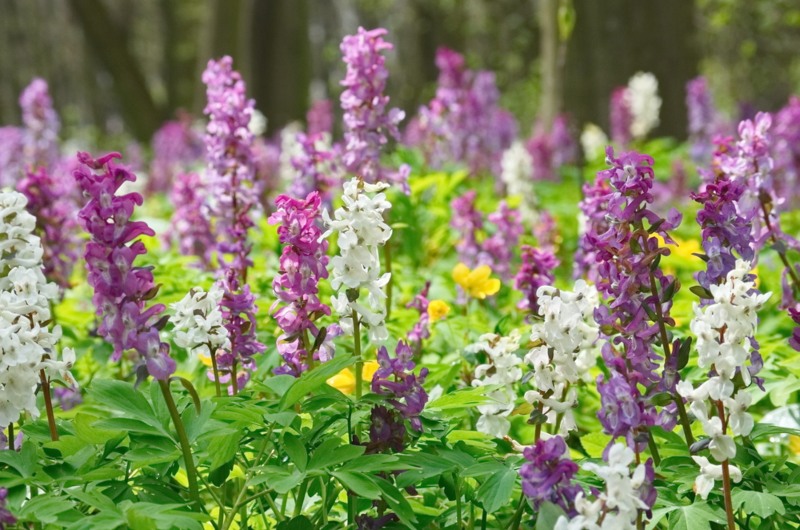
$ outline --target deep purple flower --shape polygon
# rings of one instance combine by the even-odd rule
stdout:
[[[658,372],[661,356],[653,349],[660,328],[653,314],[658,313],[665,326],[674,326],[674,321],[669,315],[673,300],[660,296],[676,281],[657,267],[652,267],[653,260],[669,254],[669,249],[660,246],[658,235],[667,243],[673,242],[668,232],[678,226],[682,217],[676,210],[670,211],[666,218],[662,218],[650,209],[654,176],[651,157],[633,152],[615,158],[613,149],[607,148],[607,161],[612,168],[598,173],[598,180],[607,180],[612,189],[605,198],[607,206],[607,225],[602,233],[594,231],[584,234],[588,245],[593,247],[598,261],[597,289],[609,303],[595,310],[595,318],[607,339],[602,349],[603,358],[612,375],[608,381],[601,377],[599,384],[604,406],[598,415],[608,434],[614,436],[627,435],[629,444],[639,452],[647,442],[646,428],[655,422],[656,412],[648,398],[662,378]],[[670,424],[675,421],[670,414],[658,418]],[[638,431],[645,434],[638,438]]]
[[[574,263],[573,276],[576,279],[584,277],[594,283],[598,281],[598,268],[597,249],[594,239],[599,234],[605,233],[609,228],[608,209],[608,203],[613,191],[607,177],[599,174],[595,181],[585,183],[583,187],[583,198],[579,204],[580,235]]]
[[[372,454],[398,452],[402,452],[405,446],[406,429],[403,416],[397,410],[387,408],[383,406],[374,406],[371,411],[371,416],[369,434],[369,441],[367,444],[366,454]]]
[[[0,530],[4,530],[6,527],[6,525],[10,525],[15,524],[17,520],[6,507],[8,492],[7,488],[0,488]]]
[[[481,243],[481,250],[477,260],[479,265],[489,265],[495,273],[505,280],[511,278],[511,268],[515,250],[524,231],[518,210],[509,208],[505,200],[501,200],[496,211],[488,215],[488,220],[495,225],[495,232]]]
[[[45,167],[41,167],[36,171],[27,173],[26,177],[18,184],[18,190],[25,195],[28,200],[27,210],[36,217],[38,231],[41,237],[44,254],[43,259],[45,276],[63,289],[70,287],[70,278],[74,264],[77,260],[80,242],[77,232],[78,223],[76,207],[72,200],[72,191],[64,188],[65,180],[53,178]]]
[[[357,34],[345,36],[340,47],[347,69],[345,77],[341,84],[345,88],[340,97],[344,126],[344,150],[342,161],[348,172],[361,178],[370,183],[381,182],[393,182],[408,192],[407,183],[410,167],[406,164],[397,170],[391,170],[382,166],[380,160],[381,151],[390,139],[399,139],[398,125],[405,115],[402,110],[395,108],[388,109],[389,98],[385,93],[388,71],[385,66],[385,58],[382,52],[392,49],[392,45],[382,38],[388,33],[385,29],[379,28],[368,31],[359,26]]]
[[[170,240],[177,240],[181,254],[187,256],[195,256],[199,258],[201,267],[207,270],[211,268],[213,253],[216,246],[216,242],[209,219],[204,214],[205,203],[208,195],[207,186],[199,174],[192,172],[187,173],[178,173],[174,180],[170,196],[171,201],[175,206],[171,221],[172,229],[168,235]]]
[[[22,112],[22,118],[25,126],[23,134],[24,153],[23,153],[25,169],[30,170],[41,167],[50,168],[54,165],[58,158],[58,136],[60,125],[58,117],[54,109],[49,93],[47,82],[39,78],[35,78],[24,90],[20,95],[19,102]]]
[[[356,522],[357,530],[378,530],[383,529],[386,525],[399,520],[397,515],[393,513],[388,513],[378,517],[373,517],[367,514],[362,514],[356,517]]]
[[[77,157],[83,166],[74,172],[74,176],[88,202],[78,214],[81,224],[91,237],[86,246],[85,256],[88,282],[94,289],[93,299],[97,315],[102,318],[97,332],[114,346],[113,360],[119,360],[126,350],[136,350],[140,364],[145,364],[150,374],[157,379],[166,380],[175,370],[175,362],[170,358],[168,345],[159,341],[156,325],[159,314],[166,308],[161,303],[146,308],[146,302],[154,296],[158,290],[150,267],[134,267],[134,258],[147,252],[139,236],[154,236],[153,230],[144,222],[131,220],[135,206],[141,205],[143,200],[139,193],[116,194],[122,183],[135,181],[136,177],[123,166],[116,165],[112,160],[122,157],[117,153],[111,153],[95,160],[87,153],[80,152]]]
[[[416,364],[412,361],[413,353],[410,347],[400,340],[396,348],[394,358],[390,357],[386,348],[382,346],[377,353],[377,359],[380,366],[373,376],[371,387],[373,392],[387,397],[389,402],[404,418],[408,420],[413,428],[418,431],[423,430],[419,415],[423,410],[428,398],[427,394],[422,385],[428,373],[427,368],[422,368],[418,376],[413,373]]]
[[[277,347],[286,364],[276,368],[276,373],[286,373],[296,376],[307,370],[310,362],[308,350],[320,332],[314,321],[323,315],[330,315],[330,308],[318,299],[318,282],[328,277],[327,265],[329,260],[327,256],[328,241],[321,239],[322,232],[319,226],[321,201],[319,192],[311,192],[303,201],[284,195],[276,198],[276,212],[269,217],[269,224],[280,224],[278,231],[280,243],[284,245],[280,261],[279,274],[273,279],[273,290],[278,298],[272,308],[282,305],[273,315],[283,333],[277,340]],[[328,348],[322,348],[312,353],[317,361],[326,361],[330,359],[331,353]]]
[[[583,491],[580,485],[572,483],[572,479],[579,469],[576,463],[569,459],[567,452],[567,447],[562,437],[555,436],[547,440],[540,439],[534,445],[524,449],[523,454],[527,461],[521,466],[519,473],[522,479],[522,491],[533,503],[537,510],[543,502],[551,502],[556,504],[570,515],[575,515],[574,502],[576,495]]]
[[[154,135],[152,141],[153,160],[150,166],[149,177],[146,184],[147,193],[167,192],[176,185],[174,181],[177,175],[184,174],[188,170],[188,166],[202,159],[205,149],[202,136],[192,127],[191,116],[187,113],[180,113],[177,120],[165,122]],[[172,203],[178,205],[182,203]]]
[[[552,252],[527,245],[523,245],[521,254],[522,264],[515,278],[515,288],[522,292],[524,297],[516,306],[521,310],[535,315],[539,315],[539,309],[537,292],[539,287],[547,285],[553,285],[555,279],[554,274],[555,268],[559,266],[559,261]]]
[[[333,128],[333,111],[332,102],[327,99],[314,101],[306,114],[307,130],[307,135],[312,136],[319,134],[326,134],[331,135]]]
[[[629,144],[632,139],[631,132],[631,125],[633,121],[633,116],[627,98],[627,85],[613,90],[610,100],[610,128],[612,141],[620,147],[624,148]]]
[[[559,115],[554,120],[549,131],[544,126],[541,122],[537,122],[534,126],[531,137],[525,145],[534,162],[533,175],[535,180],[557,180],[559,168],[567,164],[574,163],[578,157],[577,144],[569,132],[567,116]]]
[[[460,239],[456,246],[460,261],[473,268],[477,263],[481,249],[477,239],[478,231],[482,229],[483,225],[482,217],[475,207],[475,200],[478,193],[474,190],[470,190],[451,201],[452,216],[450,224],[460,233]]]

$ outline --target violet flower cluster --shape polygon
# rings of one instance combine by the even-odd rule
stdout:
[[[333,131],[333,120],[334,122],[332,102],[327,99],[314,101],[306,114],[307,132],[309,136],[324,134],[331,136]]]
[[[13,187],[23,171],[24,164],[22,159],[23,145],[23,129],[18,127],[10,126],[0,127],[0,188]]]
[[[276,369],[277,374],[285,373],[298,376],[309,368],[313,360],[326,362],[333,354],[327,347],[312,351],[311,346],[318,342],[320,330],[314,322],[322,316],[331,314],[329,307],[318,299],[318,283],[328,277],[327,265],[329,260],[327,256],[328,242],[321,238],[322,231],[319,227],[321,200],[319,192],[312,192],[303,201],[284,195],[276,198],[276,212],[269,217],[270,224],[280,224],[278,231],[280,243],[284,245],[280,260],[279,273],[273,280],[273,289],[277,298],[272,310],[284,303],[273,315],[283,333],[277,340],[277,348],[285,363]]]
[[[291,183],[289,193],[296,197],[304,197],[313,192],[319,193],[322,203],[329,206],[332,201],[332,190],[339,185],[342,171],[338,164],[338,146],[330,146],[330,136],[324,133],[306,134],[297,132],[296,139],[299,150],[291,159],[291,163],[297,174]]]
[[[478,242],[478,233],[483,227],[483,221],[481,213],[476,209],[475,202],[477,194],[476,190],[470,190],[452,200],[451,205],[452,215],[450,225],[460,233],[460,239],[456,246],[460,262],[464,263],[471,268],[477,264],[480,252],[480,246]]]
[[[431,281],[426,281],[424,288],[405,307],[416,309],[419,313],[419,318],[407,336],[409,343],[413,345],[419,351],[423,340],[430,337],[430,317],[428,311],[429,302],[428,297]]]
[[[436,64],[439,69],[438,85],[435,97],[429,104],[420,108],[417,115],[406,130],[405,141],[410,145],[420,147],[425,155],[427,163],[436,169],[448,162],[465,162],[473,174],[488,171],[499,174],[501,169],[500,165],[503,152],[510,147],[516,135],[517,125],[512,115],[498,106],[499,94],[493,73],[486,71],[472,71],[466,68],[463,55],[446,48],[438,48],[436,56]]]
[[[690,155],[696,163],[708,162],[714,150],[713,141],[714,137],[724,132],[725,127],[715,105],[705,77],[699,76],[686,83],[686,104],[688,111],[688,128],[690,147]]]
[[[18,190],[25,195],[28,201],[28,209],[36,218],[38,231],[41,236],[44,253],[43,259],[45,276],[51,281],[56,283],[62,290],[70,287],[70,279],[74,265],[77,261],[80,242],[77,232],[78,225],[75,206],[71,198],[72,191],[65,189],[63,180],[54,178],[48,169],[40,167],[35,171],[28,172],[26,176],[18,185]]]
[[[146,184],[146,193],[168,192],[174,185],[175,178],[193,164],[202,160],[205,149],[202,136],[192,127],[191,116],[186,113],[179,115],[178,119],[164,123],[154,135],[152,141],[153,158]]]
[[[402,417],[409,422],[412,428],[417,431],[422,431],[422,424],[419,416],[424,409],[428,396],[422,385],[428,373],[428,368],[422,368],[419,372],[419,376],[414,374],[413,350],[403,341],[398,341],[395,351],[395,356],[391,357],[384,345],[379,348],[377,354],[377,360],[380,366],[373,376],[371,386],[372,391],[379,395],[385,396],[387,400]]]
[[[770,146],[772,157],[774,161],[774,182],[776,195],[787,202],[786,207],[797,207],[799,199],[796,190],[800,182],[800,97],[792,96],[787,104],[774,114],[774,125],[772,131],[772,141]]]
[[[559,168],[565,165],[575,163],[578,156],[577,145],[569,130],[567,116],[559,115],[554,120],[549,131],[540,123],[535,124],[532,134],[526,145],[533,161],[533,178],[537,180],[557,180]]]
[[[633,119],[630,107],[627,101],[627,87],[619,87],[613,90],[610,100],[610,127],[611,139],[616,145],[624,147],[628,145],[632,140],[632,136],[630,131]]]
[[[369,183],[390,182],[397,184],[408,192],[407,181],[411,168],[405,164],[397,170],[391,170],[382,166],[380,160],[381,150],[391,138],[399,139],[398,125],[406,115],[402,110],[395,108],[388,109],[389,98],[385,93],[388,72],[382,52],[393,49],[392,45],[382,38],[388,33],[385,29],[379,28],[367,31],[360,26],[356,34],[345,36],[340,46],[347,69],[345,78],[341,83],[345,88],[340,97],[344,126],[344,150],[342,161],[347,171]]]
[[[39,78],[35,78],[20,95],[19,102],[22,112],[22,119],[25,126],[23,132],[23,150],[24,170],[42,167],[51,168],[59,158],[58,137],[60,126],[58,117],[54,109],[49,93],[47,82]]]
[[[207,87],[207,104],[204,111],[209,117],[205,139],[207,160],[210,177],[210,200],[212,225],[217,241],[217,257],[221,271],[221,283],[224,293],[221,305],[225,326],[228,331],[231,344],[230,351],[217,354],[217,366],[226,374],[220,377],[220,382],[230,383],[229,392],[236,393],[249,379],[249,372],[255,368],[254,354],[264,351],[265,346],[256,339],[255,298],[247,284],[247,270],[252,264],[249,254],[253,245],[248,240],[248,230],[254,226],[249,212],[257,205],[257,189],[254,181],[253,134],[249,127],[253,112],[254,102],[246,97],[246,86],[239,73],[233,70],[231,57],[225,56],[218,61],[210,60],[202,78]]]
[[[675,424],[670,410],[665,407],[659,419],[648,398],[661,380],[658,370],[661,359],[653,347],[659,332],[659,324],[674,326],[674,321],[669,315],[672,304],[671,297],[662,296],[669,289],[676,291],[675,279],[663,273],[653,262],[670,251],[660,245],[658,236],[667,243],[673,242],[668,233],[679,225],[682,216],[674,209],[665,218],[661,218],[647,206],[653,201],[652,189],[654,177],[651,157],[634,152],[626,153],[617,158],[609,146],[606,159],[612,168],[599,172],[597,179],[608,180],[613,188],[607,199],[608,227],[604,233],[590,232],[584,236],[595,247],[599,273],[596,288],[610,303],[595,310],[595,318],[607,339],[602,348],[602,355],[611,377],[598,379],[602,408],[598,415],[606,432],[614,437],[625,436],[629,445],[638,452],[647,444],[649,426],[659,424],[670,430]],[[666,350],[671,345],[661,344]]]
[[[553,285],[555,279],[554,272],[560,262],[551,251],[540,249],[524,244],[521,248],[521,255],[522,263],[514,279],[514,287],[523,293],[523,298],[517,305],[518,309],[535,315],[539,314],[538,289],[543,286]]]
[[[520,218],[520,214],[517,210],[509,208],[506,200],[501,200],[496,211],[488,215],[488,221],[494,225],[495,231],[482,242],[480,252],[478,256],[478,265],[489,265],[504,281],[511,278],[511,263],[514,256],[514,252],[524,231]]]
[[[606,233],[610,225],[607,216],[609,201],[613,192],[608,178],[598,178],[593,182],[586,182],[583,187],[583,198],[580,202],[578,219],[579,225],[579,240],[574,262],[573,277],[577,279],[583,277],[595,284],[599,279],[597,255],[598,251],[593,239],[594,235]]]
[[[204,213],[209,188],[200,175],[194,172],[181,172],[175,177],[170,194],[171,203],[175,205],[171,220],[171,229],[168,236],[170,240],[177,240],[180,253],[185,256],[196,256],[199,260],[200,267],[207,270],[211,270],[216,241],[209,218]]]
[[[115,164],[112,160],[122,157],[114,152],[94,160],[88,153],[81,152],[77,155],[82,166],[74,172],[74,176],[88,202],[79,212],[80,223],[92,238],[86,245],[85,255],[88,282],[94,290],[93,300],[97,315],[102,318],[97,332],[114,346],[113,360],[119,360],[126,350],[135,350],[139,356],[140,368],[146,367],[146,371],[139,371],[140,378],[147,373],[160,380],[166,380],[175,371],[176,363],[169,355],[169,345],[160,341],[158,316],[166,308],[161,303],[146,307],[147,301],[153,298],[158,290],[150,268],[134,266],[135,258],[148,252],[139,236],[153,236],[154,232],[144,221],[131,221],[135,207],[143,203],[142,195],[135,193],[117,195],[118,189],[126,182],[133,182],[137,177],[123,166]]]
[[[575,516],[574,503],[577,494],[584,492],[581,486],[572,482],[573,478],[578,471],[578,465],[569,458],[567,445],[561,436],[554,436],[546,440],[542,439],[537,440],[534,445],[524,448],[523,455],[526,461],[520,468],[519,473],[522,480],[522,492],[533,504],[537,511],[543,502],[550,502],[559,506],[570,516]]]

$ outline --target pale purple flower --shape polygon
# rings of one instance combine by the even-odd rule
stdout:
[[[62,179],[55,179],[44,166],[33,172],[28,172],[26,176],[18,185],[18,190],[25,195],[28,200],[27,210],[37,218],[37,230],[41,236],[44,253],[43,259],[45,276],[63,289],[69,288],[71,274],[78,257],[78,249],[81,243],[77,233],[78,223],[76,206],[72,200],[72,190],[65,189],[66,182]]]
[[[9,187],[13,187],[18,180],[22,178],[24,165],[22,156],[23,150],[23,129],[11,126],[0,127],[0,188]]]
[[[329,260],[327,256],[328,241],[321,239],[322,232],[319,226],[321,201],[319,192],[311,192],[303,201],[284,195],[276,198],[276,212],[269,217],[269,224],[280,224],[278,230],[279,240],[284,246],[280,259],[279,274],[273,279],[273,289],[278,299],[271,309],[281,308],[272,314],[283,333],[277,340],[277,349],[286,362],[274,371],[279,374],[285,373],[297,376],[308,369],[311,354],[315,360],[324,362],[330,359],[332,353],[328,347],[311,352],[310,347],[317,341],[320,331],[315,322],[320,316],[332,314],[329,307],[318,299],[318,282],[328,277],[327,265]]]
[[[312,136],[325,133],[330,136],[333,130],[333,111],[332,102],[327,99],[314,101],[306,114],[307,130],[307,135]]]
[[[519,309],[535,315],[539,315],[538,292],[539,287],[554,284],[555,277],[554,273],[559,264],[558,260],[552,252],[544,249],[540,249],[527,245],[523,245],[521,254],[522,264],[516,275],[514,284],[515,288],[523,293],[523,299],[516,305]]]
[[[688,111],[688,128],[691,158],[698,164],[709,160],[714,149],[712,139],[722,131],[721,120],[715,105],[705,77],[699,76],[686,83],[686,104]]]
[[[192,172],[180,173],[174,178],[170,195],[171,202],[176,206],[171,221],[172,229],[168,235],[169,240],[173,241],[177,240],[179,249],[182,255],[198,257],[202,269],[210,269],[216,242],[209,219],[204,215],[204,207],[208,193],[207,186],[199,174]]]
[[[565,165],[575,163],[578,156],[578,148],[577,143],[570,133],[566,115],[559,115],[554,120],[549,131],[544,126],[541,122],[537,122],[534,126],[531,137],[527,142],[526,146],[533,160],[533,175],[535,180],[557,180],[559,168]]]
[[[495,227],[495,231],[482,242],[478,261],[479,265],[488,265],[504,280],[510,279],[514,252],[524,231],[518,210],[509,208],[505,200],[501,200],[496,211],[488,215],[488,219]]]
[[[332,199],[332,189],[340,185],[339,178],[341,171],[337,164],[338,160],[337,146],[330,146],[322,133],[311,134],[297,133],[296,138],[301,151],[291,159],[292,165],[298,174],[292,182],[289,192],[294,197],[304,197],[313,192],[319,192],[323,204],[330,206]]]
[[[23,135],[23,157],[25,169],[31,169],[41,167],[51,168],[58,158],[58,133],[61,126],[50,97],[47,82],[40,78],[35,78],[22,92],[19,99],[24,126]]]
[[[202,135],[193,128],[190,115],[182,112],[176,120],[165,122],[154,135],[152,141],[153,160],[151,164],[146,186],[147,193],[167,192],[175,186],[174,181],[179,174],[185,174],[191,165],[201,161],[205,151]],[[173,203],[179,205],[182,203]]]
[[[796,207],[800,202],[800,193],[796,190],[800,184],[800,97],[793,96],[786,105],[775,114],[770,147],[771,154],[774,161],[774,181],[776,195],[785,201],[786,208]]]
[[[394,47],[382,38],[388,33],[385,29],[379,28],[367,31],[360,26],[356,34],[345,36],[340,47],[347,68],[345,77],[341,84],[345,88],[340,97],[344,126],[344,152],[341,159],[348,172],[370,183],[381,182],[394,182],[407,192],[407,182],[410,166],[404,165],[396,171],[385,168],[380,161],[381,151],[390,139],[399,139],[398,125],[404,117],[404,112],[396,108],[388,109],[389,99],[385,92],[388,73],[383,52]]]
[[[140,376],[147,372],[156,379],[165,380],[175,371],[176,363],[169,355],[169,345],[160,341],[157,328],[160,324],[159,315],[166,308],[162,303],[146,307],[146,303],[159,291],[150,268],[133,266],[135,258],[148,252],[139,236],[154,236],[154,232],[144,221],[131,221],[134,208],[142,204],[143,198],[137,193],[117,195],[118,189],[126,182],[133,182],[137,178],[123,166],[117,165],[112,161],[121,156],[117,153],[111,153],[95,160],[87,153],[78,153],[78,159],[84,165],[73,174],[88,202],[78,214],[81,224],[91,237],[86,246],[85,256],[88,282],[94,290],[93,300],[97,315],[102,318],[97,332],[114,346],[113,360],[119,360],[125,351],[134,350],[138,353],[139,359]]]
[[[476,265],[481,251],[477,238],[478,233],[483,227],[483,218],[474,205],[477,193],[474,189],[469,191],[451,201],[452,216],[450,224],[459,234],[460,238],[456,246],[460,261],[464,263],[471,268]]]
[[[415,346],[419,352],[422,341],[430,336],[430,318],[428,312],[429,301],[427,297],[430,288],[431,282],[427,281],[424,287],[406,307],[416,309],[419,313],[419,318],[412,329],[407,335],[409,342]]]
[[[610,122],[611,138],[614,143],[623,148],[627,146],[632,139],[631,128],[633,117],[627,95],[628,88],[624,86],[613,90],[610,100]]]

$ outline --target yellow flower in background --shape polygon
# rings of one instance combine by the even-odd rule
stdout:
[[[427,309],[427,312],[431,322],[435,322],[444,318],[450,311],[450,307],[447,303],[442,300],[436,300],[430,301]]]
[[[464,263],[460,263],[452,270],[452,276],[454,280],[469,296],[480,299],[484,299],[488,296],[496,294],[499,290],[501,285],[499,280],[495,278],[490,278],[492,271],[488,265],[482,265],[471,271]]]
[[[327,380],[327,384],[346,394],[353,394],[355,391],[355,376],[352,370],[346,368]],[[379,364],[375,361],[365,361],[362,367],[362,380],[369,383],[372,379],[374,374],[379,368]]]

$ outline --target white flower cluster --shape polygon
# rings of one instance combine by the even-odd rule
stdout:
[[[589,371],[595,364],[595,356],[592,348],[599,335],[599,329],[593,317],[594,310],[600,305],[597,289],[582,280],[575,282],[574,292],[562,291],[551,286],[543,286],[538,289],[539,312],[544,321],[534,323],[530,339],[536,344],[525,357],[526,362],[532,366],[533,374],[532,382],[536,389],[525,392],[525,400],[535,406],[542,404],[545,408],[548,423],[555,424],[558,413],[563,415],[559,430],[560,434],[565,435],[576,427],[572,410],[577,404],[576,386],[581,380],[588,381]]]
[[[716,465],[711,463],[707,458],[698,456],[692,456],[693,460],[699,465],[701,474],[696,478],[694,488],[696,493],[703,499],[707,499],[717,480],[722,480],[723,476],[722,465]],[[729,472],[731,480],[737,483],[742,480],[742,472],[735,466],[729,464]]]
[[[340,317],[340,325],[344,333],[352,335],[354,327],[352,316],[354,311],[358,315],[359,323],[366,325],[371,340],[380,342],[389,339],[385,324],[386,310],[385,303],[386,295],[383,289],[391,279],[391,273],[381,274],[379,247],[384,246],[392,234],[392,229],[384,222],[383,213],[392,207],[382,191],[390,186],[385,183],[369,184],[354,178],[344,184],[343,206],[335,211],[332,220],[327,211],[323,211],[323,218],[328,229],[321,237],[325,238],[334,232],[338,233],[338,244],[340,255],[332,258],[331,286],[335,290],[345,287],[337,296],[332,297],[332,306]],[[363,287],[369,293],[365,304],[360,302],[360,291]],[[371,198],[367,193],[376,193]]]
[[[631,465],[635,459],[635,453],[624,444],[618,443],[610,448],[608,456],[608,465],[604,466],[591,463],[584,464],[583,468],[594,473],[605,481],[606,488],[594,501],[587,500],[582,492],[575,497],[575,508],[578,514],[572,518],[561,516],[554,527],[555,530],[635,530],[638,511],[650,509],[642,499],[641,489],[646,480],[646,469],[644,464],[638,464],[631,474]]]
[[[187,295],[180,301],[170,306],[174,311],[174,315],[169,318],[174,326],[174,340],[176,345],[208,358],[219,349],[230,349],[230,344],[228,331],[223,324],[223,316],[220,305],[223,295],[223,290],[216,282],[207,293],[200,287],[191,289]]]
[[[658,95],[658,81],[652,73],[637,72],[629,81],[626,93],[626,97],[632,116],[630,131],[634,138],[643,138],[660,123],[659,116],[662,100]]]
[[[485,352],[489,362],[476,366],[472,386],[499,385],[496,390],[489,391],[486,395],[493,402],[476,407],[481,415],[477,422],[477,431],[500,438],[506,436],[510,428],[508,417],[514,410],[517,395],[513,384],[521,380],[523,373],[521,368],[522,360],[516,353],[519,349],[521,337],[519,331],[514,330],[509,336],[505,337],[490,333],[479,336],[479,341],[467,347],[466,351],[472,353]]]
[[[18,420],[23,411],[35,417],[39,415],[35,394],[42,369],[48,377],[58,378],[73,386],[77,385],[69,371],[76,357],[73,350],[65,347],[59,360],[56,344],[61,337],[61,329],[56,325],[51,331],[46,327],[51,319],[50,300],[57,299],[59,291],[56,284],[47,282],[42,271],[42,259],[43,251],[40,240],[34,233],[36,221],[25,209],[28,200],[18,192],[0,192],[0,256],[0,429]]]
[[[744,387],[736,392],[733,380],[738,371],[746,387],[751,383],[751,376],[745,364],[749,358],[749,340],[755,333],[758,319],[757,312],[772,294],[758,294],[753,281],[746,280],[751,267],[748,261],[738,260],[734,269],[729,272],[724,283],[710,287],[714,302],[704,307],[695,306],[695,315],[690,325],[691,330],[697,338],[698,366],[716,373],[695,389],[689,381],[681,381],[677,387],[677,392],[691,402],[690,411],[700,422],[706,435],[710,437],[709,449],[713,457],[720,462],[733,458],[736,453],[736,446],[732,437],[727,434],[727,426],[734,435],[748,436],[754,425],[753,417],[746,411],[752,400],[752,396]],[[705,491],[708,487],[706,482],[716,475],[710,471],[702,471],[696,482],[697,491]],[[716,413],[719,402],[723,405],[726,418],[721,418]],[[710,415],[708,403],[709,399],[716,403]]]
[[[278,167],[279,180],[289,186],[297,179],[299,174],[292,162],[293,159],[302,155],[302,147],[297,140],[297,134],[303,130],[302,126],[297,122],[291,122],[280,131],[280,151]]]
[[[517,195],[521,197],[520,212],[524,221],[532,222],[536,221],[536,197],[533,182],[533,160],[530,154],[521,141],[517,140],[503,153],[501,161],[501,178],[506,186],[508,195]]]
[[[608,137],[600,127],[592,123],[587,123],[581,134],[580,139],[585,159],[589,162],[593,162],[602,159],[605,155],[605,149],[609,142]]]

